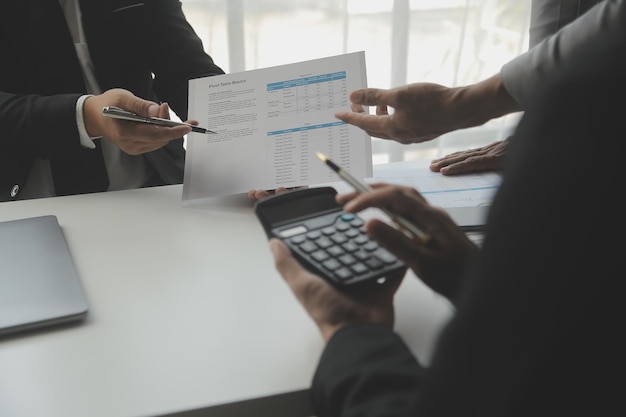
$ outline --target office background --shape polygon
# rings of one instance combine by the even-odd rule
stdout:
[[[207,51],[225,71],[231,73],[363,50],[366,55],[368,87],[387,88],[415,82],[432,82],[450,86],[466,85],[484,79],[499,71],[501,65],[527,49],[530,11],[530,0],[182,0],[184,12],[202,40]],[[451,133],[429,142],[408,146],[373,138],[373,164],[421,159],[430,159],[470,147],[481,146],[507,137],[520,116],[514,114],[497,119],[479,127]]]

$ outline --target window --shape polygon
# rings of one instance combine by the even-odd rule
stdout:
[[[203,41],[205,49],[226,72],[231,73],[357,51],[365,51],[369,87],[389,88],[409,83],[426,81],[451,86],[465,85],[479,81],[499,71],[501,65],[527,49],[530,1],[507,0],[182,0],[183,9],[189,21]],[[509,115],[489,122],[483,126],[450,133],[432,141],[411,145],[402,145],[392,141],[373,138],[372,144],[374,163],[381,163],[442,156],[451,152],[487,144],[507,137],[520,115]]]

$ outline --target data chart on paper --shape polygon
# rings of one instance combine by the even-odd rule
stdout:
[[[319,161],[311,159],[311,155],[318,151],[323,151],[332,159],[339,162],[344,168],[350,170],[350,142],[349,127],[341,121],[330,119],[328,113],[348,106],[348,89],[345,71],[341,71],[270,83],[267,86],[267,103],[268,135],[272,149],[272,164],[276,167],[275,176],[276,183],[306,182],[310,173],[310,164],[319,165]]]
[[[271,189],[283,186],[292,187],[322,183],[337,180],[336,174],[317,159],[316,152],[322,152],[358,177],[365,178],[372,174],[371,139],[363,130],[347,124],[333,117],[338,110],[350,110],[349,94],[354,90],[367,87],[364,52],[347,54],[233,74],[225,74],[190,81],[189,117],[217,133],[213,135],[190,134],[187,145],[183,199],[201,198],[215,195],[240,193],[255,189]]]

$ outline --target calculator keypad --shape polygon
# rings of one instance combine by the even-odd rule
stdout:
[[[283,239],[286,244],[303,260],[313,265],[327,277],[340,284],[350,284],[371,279],[386,277],[404,270],[404,264],[370,238],[365,232],[363,219],[352,213],[338,212],[334,212],[314,218],[274,229],[274,233]]]

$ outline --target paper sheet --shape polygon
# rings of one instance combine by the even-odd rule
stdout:
[[[362,130],[334,118],[335,111],[350,109],[349,92],[367,86],[364,51],[331,57],[268,68],[191,80],[189,84],[189,118],[198,120],[201,125],[218,133],[213,135],[190,133],[187,139],[187,151],[183,190],[183,200],[199,199],[214,196],[244,193],[252,189],[269,189],[307,185],[334,180],[336,175],[316,157],[316,152],[320,151],[358,177],[364,178],[372,176],[371,138]]]
[[[501,183],[501,175],[497,172],[477,172],[451,176],[445,176],[439,173],[430,171],[428,167],[430,160],[421,160],[417,161],[406,161],[377,165],[373,166],[373,176],[363,179],[368,183],[375,183],[380,182],[408,186],[417,189],[431,205],[443,208],[489,206]],[[327,185],[332,186],[339,192],[349,192],[354,189],[342,180],[335,176],[335,181],[315,185],[322,186]]]
[[[427,166],[407,168],[392,168],[391,164],[387,167],[375,170],[377,176],[366,181],[371,182],[384,182],[410,186],[416,189],[428,200],[430,204],[444,208],[451,207],[470,207],[490,205],[501,182],[501,175],[496,172],[485,172],[471,173],[453,176],[445,176],[439,173],[430,171]]]

